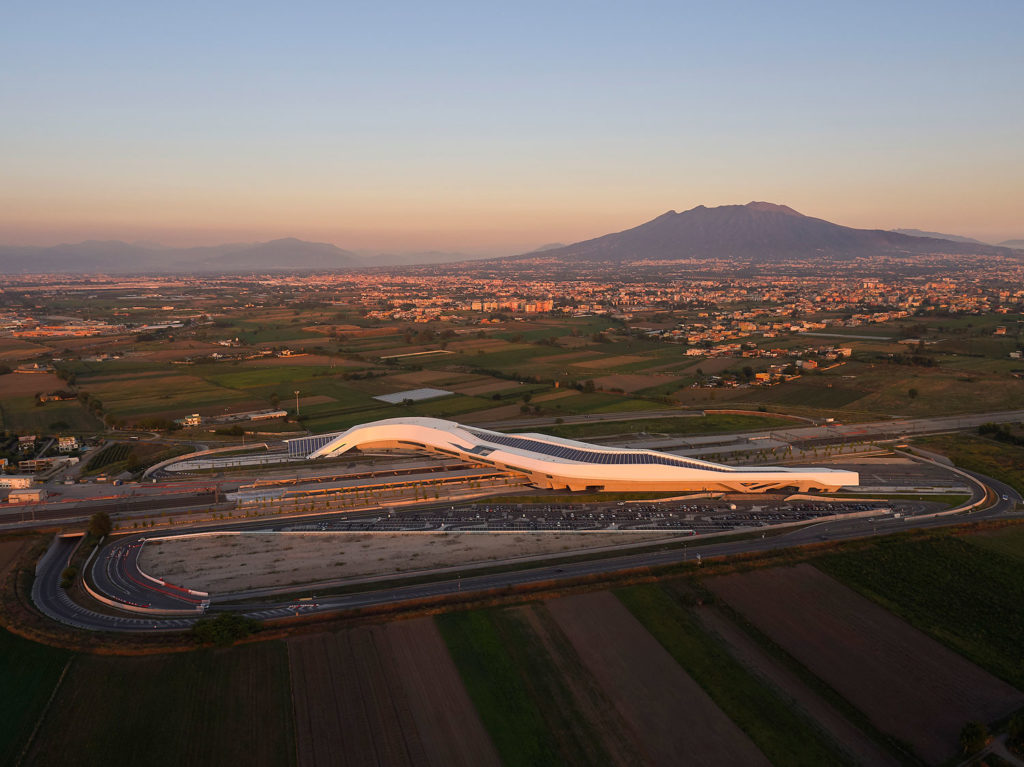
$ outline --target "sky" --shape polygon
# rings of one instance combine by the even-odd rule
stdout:
[[[93,238],[189,245],[295,236],[358,250],[443,250],[485,254],[519,253],[550,242],[571,242],[638,225],[668,210],[766,200],[851,227],[933,229],[995,241],[1024,236],[1024,3],[1019,0],[844,2],[687,2],[558,2],[260,2],[90,3],[41,1],[6,5],[0,25],[0,243],[45,245]]]

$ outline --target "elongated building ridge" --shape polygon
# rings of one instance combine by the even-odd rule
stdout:
[[[525,476],[535,487],[576,491],[658,491],[662,490],[756,492],[784,489],[834,491],[859,484],[859,475],[852,471],[816,468],[760,467],[733,467],[652,450],[608,447],[536,433],[506,434],[435,418],[407,417],[387,419],[355,426],[343,432],[287,440],[289,454],[310,459],[337,457],[351,450],[404,450],[439,454]]]

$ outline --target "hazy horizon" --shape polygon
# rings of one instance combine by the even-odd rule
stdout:
[[[573,242],[636,226],[668,210],[767,200],[846,226],[874,229],[913,228],[962,235],[993,243],[1024,237],[1024,146],[1018,135],[1024,112],[1018,89],[1024,58],[1018,39],[1024,5],[996,0],[979,9],[946,3],[862,4],[826,7],[796,2],[710,6],[655,2],[627,7],[527,2],[508,9],[453,2],[354,9],[316,2],[293,8],[264,4],[177,5],[173,11],[134,4],[15,6],[0,33],[0,99],[6,115],[0,133],[0,244],[39,245],[111,239],[191,246],[297,237],[354,250],[407,252],[433,250],[495,255],[524,252],[550,242]]]

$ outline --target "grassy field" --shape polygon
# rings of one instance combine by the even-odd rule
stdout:
[[[815,724],[791,708],[786,700],[752,674],[729,655],[720,641],[708,634],[688,611],[661,586],[645,585],[618,590],[615,594],[687,672],[701,685],[724,712],[744,730],[770,760],[776,765],[812,765],[849,763],[820,731]]]
[[[914,442],[927,449],[944,454],[954,462],[958,467],[985,474],[1012,486],[1019,492],[1024,493],[1024,448],[964,434],[955,434],[920,438]]]
[[[563,424],[544,428],[544,432],[556,436],[571,438],[581,438],[615,434],[654,433],[696,435],[759,430],[793,426],[795,422],[788,419],[747,415],[714,414],[703,416],[669,417],[633,420],[618,422],[602,422],[575,424]]]
[[[1024,526],[1016,526],[1005,529],[974,535],[963,540],[987,550],[1014,557],[1024,560]]]
[[[1024,689],[1024,647],[1020,640],[1024,633],[1024,579],[1019,558],[996,552],[953,536],[938,536],[931,539],[914,541],[898,538],[881,539],[871,546],[823,556],[814,562],[819,568],[841,580],[992,673],[1020,689]]]
[[[213,765],[236,764],[288,765],[294,763],[295,755],[292,710],[286,649],[282,642],[267,642],[230,649],[144,657],[78,656],[27,755],[25,765],[94,765],[106,767],[112,764],[183,765]]]
[[[524,676],[524,671],[511,652],[509,632],[516,632],[507,621],[496,616],[495,611],[451,612],[436,618],[438,626],[480,716],[505,764],[513,766],[555,765],[564,763],[556,741]]]
[[[66,665],[72,657],[71,653],[28,641],[0,628],[0,764],[13,764],[33,731]]]
[[[89,434],[102,429],[102,423],[77,401],[50,402],[37,407],[34,397],[6,397],[0,404],[0,429],[24,434],[33,433],[42,434],[59,432],[64,433]]]

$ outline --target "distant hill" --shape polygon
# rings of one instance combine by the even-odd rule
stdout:
[[[115,241],[94,241],[45,247],[0,246],[0,273],[162,273],[264,271],[278,271],[312,269],[340,269],[360,265],[354,254],[330,244],[309,242],[293,238],[286,238],[260,243],[238,243],[204,247],[176,248],[156,245]]]
[[[943,239],[955,242],[983,245],[990,244],[972,238],[956,235],[912,229],[894,229],[893,232],[910,236]]]
[[[1024,239],[1013,239],[1001,242],[999,246],[1004,247],[1018,249],[1024,249]]]
[[[517,260],[536,258],[564,261],[619,261],[701,259],[736,259],[760,262],[827,257],[841,259],[883,254],[908,257],[920,254],[985,255],[1016,255],[1012,250],[989,245],[955,242],[947,239],[912,236],[890,231],[854,229],[803,215],[789,207],[765,202],[752,202],[745,205],[729,205],[711,208],[700,206],[680,213],[670,211],[635,228],[562,247],[516,256]]]

